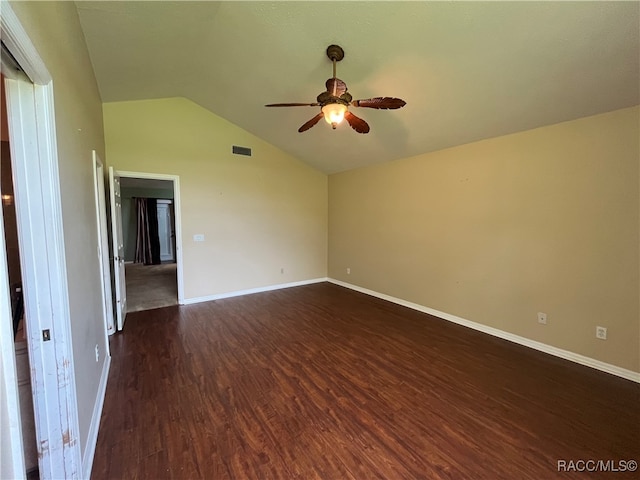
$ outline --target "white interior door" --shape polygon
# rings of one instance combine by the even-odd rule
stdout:
[[[101,281],[103,297],[103,308],[106,330],[109,335],[115,333],[115,327],[113,314],[111,280],[109,262],[108,231],[107,232],[106,203],[104,177],[104,168],[102,163],[95,150],[93,152],[94,178],[94,190],[96,202],[96,213],[98,232],[98,244],[97,248],[101,274]]]
[[[113,167],[109,167],[109,177],[111,204],[111,218],[113,253],[113,258],[115,285],[116,307],[117,329],[122,331],[124,324],[127,310],[126,297],[125,269],[124,262],[124,252],[122,222],[122,208],[120,188],[120,177],[114,171]]]
[[[161,261],[174,261],[173,232],[173,226],[171,211],[171,200],[157,200],[157,208],[158,230],[160,246],[160,257]]]
[[[0,390],[1,394],[0,399],[0,441],[0,478],[24,478],[25,466],[25,459],[23,453],[23,443],[19,394],[18,388],[16,362],[14,346],[14,336],[9,319],[12,315],[6,256],[3,217],[3,212],[0,204],[0,316],[1,320],[0,325]]]

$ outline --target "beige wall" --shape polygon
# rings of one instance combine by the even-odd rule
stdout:
[[[81,446],[84,452],[92,414],[97,400],[98,386],[105,356],[96,363],[94,349],[97,343],[102,353],[106,352],[97,248],[98,244],[93,181],[92,150],[96,149],[104,159],[104,144],[101,102],[74,2],[10,2],[12,7],[43,60],[53,79],[65,247],[75,371],[76,379]]]
[[[639,273],[639,108],[635,107],[435,152],[376,166],[329,176],[329,276],[334,278],[638,372],[640,368]],[[595,339],[596,324],[608,327],[608,341]],[[549,314],[546,327],[537,323],[537,311]]]
[[[327,176],[315,170],[247,132],[183,97],[157,100],[108,103],[104,105],[104,118],[108,162],[118,170],[180,175],[185,295],[187,299],[310,279],[326,276],[327,256]],[[254,151],[252,157],[231,155],[232,145],[250,147]],[[205,242],[197,243],[193,241],[194,234],[205,234]]]

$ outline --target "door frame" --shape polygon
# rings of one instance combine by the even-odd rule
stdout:
[[[155,180],[168,180],[173,182],[173,192],[174,196],[173,200],[174,208],[175,234],[175,249],[177,277],[178,302],[181,306],[185,303],[184,298],[183,264],[182,251],[181,207],[180,192],[180,177],[177,175],[154,173],[144,172],[136,172],[119,170],[115,170],[114,173],[121,177]]]
[[[5,80],[15,199],[22,272],[27,336],[40,474],[41,478],[79,478],[83,475],[72,342],[61,202],[53,86],[52,77],[9,3],[3,0],[0,21],[0,34],[6,47],[29,79],[19,71],[6,69]],[[12,430],[12,449],[23,446]],[[13,468],[21,477],[19,462],[14,461]],[[44,340],[44,330],[51,332],[50,340]],[[8,353],[3,347],[2,362]]]

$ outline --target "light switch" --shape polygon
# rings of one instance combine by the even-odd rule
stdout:
[[[205,235],[203,234],[195,234],[193,237],[194,242],[204,242],[205,240]]]

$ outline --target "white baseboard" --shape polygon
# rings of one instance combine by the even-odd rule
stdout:
[[[397,304],[476,330],[521,345],[552,355],[636,382],[640,384],[640,373],[610,364],[588,357],[539,342],[498,329],[417,304],[341,281],[328,277],[329,282]]]
[[[200,297],[196,297],[184,299],[184,304],[187,305],[216,300],[233,297],[282,289],[329,281],[325,276],[321,278],[318,278],[288,283],[272,285],[245,290],[236,291]]]
[[[97,443],[97,438],[106,391],[109,369],[110,368],[111,356],[107,356],[104,362],[99,384],[96,401],[95,403],[90,426],[84,450],[82,462],[83,479],[90,479],[95,450]]]

